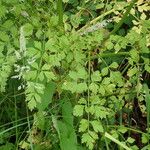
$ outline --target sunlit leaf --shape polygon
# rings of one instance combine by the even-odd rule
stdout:
[[[89,125],[89,124],[88,120],[84,119],[83,119],[80,121],[79,132],[83,132],[87,130]]]
[[[103,132],[104,130],[102,125],[100,121],[94,120],[96,121],[91,121],[91,123],[95,132]]]
[[[83,115],[84,107],[83,105],[76,105],[74,108],[73,114],[75,115],[73,116],[82,116]]]

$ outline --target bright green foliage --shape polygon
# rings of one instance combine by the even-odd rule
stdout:
[[[120,126],[118,129],[118,131],[122,133],[126,133],[127,131],[127,130],[124,126]]]
[[[72,113],[76,116],[82,116],[84,111],[84,106],[82,105],[76,105],[74,108],[74,113]]]
[[[134,139],[130,137],[127,139],[127,142],[132,144],[133,142],[134,144],[135,139]]]
[[[92,147],[95,145],[93,145],[96,139],[97,141],[98,137],[98,136],[95,132],[89,131],[88,133],[84,133],[82,137],[82,143],[86,143],[87,146],[90,150],[94,148]]]
[[[8,102],[13,97],[15,109],[14,115],[17,123],[17,110],[18,98],[25,102],[33,117],[33,123],[30,128],[32,121],[27,119],[28,129],[23,134],[27,134],[27,140],[22,140],[23,145],[22,148],[29,149],[45,149],[48,142],[47,149],[75,150],[84,149],[81,144],[90,150],[99,148],[104,149],[118,149],[117,145],[112,146],[112,142],[118,143],[120,150],[122,146],[127,149],[126,143],[134,149],[138,149],[138,145],[134,145],[135,140],[128,131],[130,127],[134,127],[133,123],[140,127],[140,122],[136,118],[137,114],[134,114],[137,108],[142,112],[142,118],[147,117],[147,131],[144,129],[147,133],[141,132],[141,141],[146,149],[149,145],[149,118],[150,114],[149,93],[150,53],[149,47],[150,45],[150,22],[148,19],[149,1],[135,0],[128,4],[126,0],[118,1],[102,1],[96,0],[92,1],[88,0],[84,1],[74,0],[38,0],[34,1],[16,0],[0,0],[0,7],[0,90],[2,97],[0,94],[0,105],[6,98]],[[2,149],[10,149],[15,147],[7,142],[8,147],[2,143]],[[18,134],[22,138],[16,126],[16,141],[19,139]],[[9,87],[11,82],[18,82],[13,88]],[[8,116],[12,110],[9,105],[7,112]],[[134,100],[136,100],[138,107],[134,108]],[[6,91],[15,91],[13,96]],[[130,137],[124,138],[125,132]],[[16,97],[22,93],[22,97]],[[129,126],[128,130],[124,125]],[[27,116],[29,115],[27,110]]]
[[[95,120],[96,121],[92,121],[91,124],[92,125],[95,132],[103,132],[104,130],[101,123],[99,121]]]
[[[88,120],[84,119],[83,118],[80,122],[80,124],[79,131],[82,132],[86,131],[88,128],[89,123]]]
[[[55,91],[55,87],[56,87],[55,83],[51,82],[47,82],[49,83],[46,83],[44,91],[44,93],[40,95],[41,97],[41,102],[36,104],[38,105],[37,106],[38,110],[43,111],[47,108],[50,103],[52,103],[52,98]]]
[[[8,56],[12,54],[10,54],[7,56],[3,56],[5,55],[1,54],[0,63],[1,61],[0,68],[0,88],[1,92],[4,92],[5,90],[6,83],[9,76],[11,72],[13,64],[15,63],[15,57],[13,56]]]
[[[59,135],[60,141],[60,146],[62,150],[69,150],[71,148],[73,150],[77,150],[78,148],[77,143],[77,139],[73,125],[73,117],[72,112],[73,110],[71,104],[68,100],[69,99],[64,99],[63,101],[64,103],[62,105],[62,115],[63,119],[61,120],[57,120],[56,124],[55,122],[55,127],[57,123],[57,127],[56,129]]]

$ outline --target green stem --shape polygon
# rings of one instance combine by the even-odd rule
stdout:
[[[125,129],[138,133],[147,135],[148,134],[144,132],[135,128],[134,128],[123,126]],[[119,125],[110,125],[107,127],[112,128],[113,128],[117,129],[121,126]]]
[[[146,109],[147,109],[147,134],[149,134],[150,124],[150,90],[147,84],[144,84],[143,86],[145,93]],[[148,143],[149,145],[149,142]]]
[[[90,56],[91,58],[90,54],[91,55],[89,50],[88,59],[88,101],[87,106],[89,109],[90,103],[90,89],[89,88],[90,84],[90,80],[91,76],[90,78],[91,71],[90,68],[91,64],[91,60]],[[89,110],[88,112],[88,125],[90,121],[90,119]],[[88,126],[88,132],[89,130],[89,124]]]
[[[28,124],[28,122],[25,122],[14,126],[2,131],[1,133],[0,131],[0,136],[12,130],[17,128],[18,127]]]
[[[130,53],[128,52],[123,52],[115,53],[111,52],[109,53],[102,53],[95,56],[91,56],[91,60],[99,58],[102,58],[100,57],[105,58],[106,56],[106,58],[110,57],[119,56],[117,57],[122,56],[130,55]]]
[[[125,146],[127,145],[121,142],[117,139],[113,137],[113,136],[106,132],[105,132],[104,136],[117,144],[121,147],[127,150],[133,150],[127,146]]]
[[[78,33],[84,30],[91,25],[95,23],[104,17],[112,13],[113,11],[114,13],[114,9],[113,9],[109,11],[108,11],[103,14],[102,14],[96,18],[95,18],[87,24],[81,28],[81,29],[77,31]]]
[[[41,42],[41,56],[39,62],[39,67],[37,73],[36,79],[35,80],[37,84],[38,78],[38,77],[42,69],[42,65],[43,57],[45,53],[45,32],[43,35],[43,38]]]
[[[119,52],[117,53],[112,52],[108,53],[104,53],[98,54],[94,56],[91,56],[90,59],[92,60],[100,58],[105,58],[116,57],[125,56],[129,56],[130,54],[130,52]],[[140,53],[140,55],[143,55],[147,53],[145,53]],[[129,66],[130,65],[127,65],[127,69]],[[88,61],[88,58],[87,59]]]
[[[124,69],[123,68],[122,75],[126,72],[130,65],[129,62]]]
[[[117,30],[118,32],[118,30],[124,22],[126,18],[130,12],[130,11],[135,3],[137,2],[137,0],[133,0],[133,2],[132,0],[126,11],[119,23],[117,24],[111,32],[110,35],[116,33]]]
[[[63,26],[63,7],[62,0],[57,0],[57,10],[59,18],[58,24],[60,25],[58,26]]]

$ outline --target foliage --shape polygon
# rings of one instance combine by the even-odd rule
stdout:
[[[149,83],[150,69],[150,52],[149,48],[150,44],[150,38],[149,1],[138,0],[134,0],[130,2],[125,0],[119,1],[96,1],[60,0],[57,1],[49,0],[26,1],[22,0],[6,1],[2,0],[0,4],[1,31],[0,44],[0,104],[4,103],[4,107],[0,106],[3,112],[7,109],[7,114],[1,113],[2,120],[0,136],[1,149],[11,149],[15,147],[17,149],[57,149],[66,150],[72,148],[72,150],[95,149],[119,149],[123,148],[128,149],[145,149],[149,147],[150,128],[149,127],[150,122],[149,117],[149,97],[150,87]],[[10,140],[6,140],[9,136],[15,134],[15,142]],[[17,131],[11,131],[5,138],[4,133],[12,129]],[[7,124],[11,119],[12,123],[7,129]],[[144,126],[141,122],[140,118],[144,122]],[[20,121],[24,116],[26,119]],[[6,108],[8,102],[9,109]]]

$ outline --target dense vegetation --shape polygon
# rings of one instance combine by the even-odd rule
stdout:
[[[0,117],[0,150],[100,150],[150,150],[150,46],[150,0],[38,0],[0,0],[0,108],[1,112]]]

